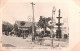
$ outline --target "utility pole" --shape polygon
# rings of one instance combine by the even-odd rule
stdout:
[[[35,25],[34,20],[34,6],[35,4],[33,2],[31,3],[32,5],[33,17],[32,24],[33,22],[32,27],[32,41],[36,40],[35,39],[34,28]]]

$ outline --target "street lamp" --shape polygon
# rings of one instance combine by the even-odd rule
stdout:
[[[55,18],[54,20],[53,15],[55,15],[56,7],[55,9],[55,5],[52,10],[52,20],[51,31],[51,38],[53,35],[53,26],[55,22]]]
[[[30,23],[31,21],[31,16],[28,16],[27,19]]]
[[[53,15],[55,15],[56,7],[55,9],[55,5],[52,10],[52,21],[51,29],[51,33],[52,43],[52,48],[53,46],[53,35],[54,31],[53,30],[53,26],[55,22],[53,22],[54,21],[56,20],[53,18]]]

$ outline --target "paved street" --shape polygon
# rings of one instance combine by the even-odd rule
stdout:
[[[3,35],[2,40],[3,46],[6,47],[15,47],[19,48],[17,47],[21,48],[19,47],[26,48],[30,48],[28,47],[32,48],[39,47],[44,47],[45,48],[46,47],[51,48],[51,46],[39,45],[37,41],[37,43],[32,43],[31,41],[31,37],[29,37],[25,39],[24,39],[21,37],[16,37]],[[53,43],[53,47],[59,47],[59,46],[63,47],[61,46],[65,47],[67,44],[67,42],[65,42],[59,41],[61,42],[54,40]],[[45,44],[49,43],[50,45],[49,41],[45,41],[44,44]]]
[[[21,37],[14,37],[3,35],[2,40],[3,46],[10,47],[21,47],[26,48],[24,47],[28,48],[31,47],[29,48],[34,47],[38,47],[36,46],[40,47],[42,45],[37,45],[31,42],[31,38],[30,37],[25,39],[24,39]]]

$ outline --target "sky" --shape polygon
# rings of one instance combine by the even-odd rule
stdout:
[[[12,24],[14,24],[16,20],[19,21],[32,21],[33,14],[32,11],[32,5],[30,3],[32,2],[8,2],[6,6],[4,7],[2,11],[3,15],[2,21],[3,19],[3,21],[7,21],[11,23]],[[56,9],[55,15],[55,19],[57,23],[57,18],[56,18],[58,15],[58,11],[60,8],[61,12],[61,18],[62,16],[61,22],[69,22],[67,21],[68,19],[68,7],[69,9],[68,4],[67,2],[56,2],[52,1],[54,2],[33,2],[35,3],[34,8],[34,16],[35,22],[38,22],[41,15],[42,16],[47,17],[51,17],[52,15],[52,10],[54,5]]]

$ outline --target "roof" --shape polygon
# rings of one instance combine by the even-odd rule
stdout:
[[[28,27],[32,26],[32,22],[22,21],[17,21],[15,22],[18,26],[19,27]]]

